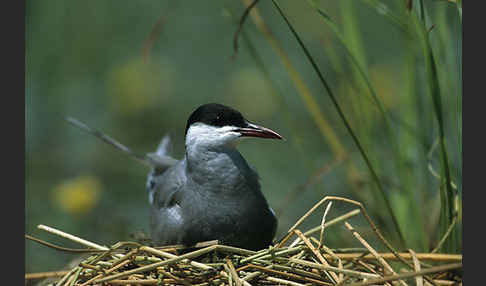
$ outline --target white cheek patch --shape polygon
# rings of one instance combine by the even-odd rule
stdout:
[[[213,146],[224,145],[229,143],[235,140],[241,136],[238,132],[234,132],[235,127],[231,126],[218,127],[212,126],[202,123],[194,123],[188,130],[186,136],[186,146],[194,146],[198,145],[203,146]]]

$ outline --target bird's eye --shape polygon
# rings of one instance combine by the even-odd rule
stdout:
[[[215,119],[215,123],[218,124],[220,124],[222,122],[222,118],[221,115],[217,115]]]

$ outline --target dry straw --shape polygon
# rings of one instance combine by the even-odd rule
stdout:
[[[78,243],[86,247],[82,249],[71,249],[55,245],[27,235],[27,239],[38,242],[61,251],[70,251],[74,253],[85,252],[91,254],[74,268],[62,271],[25,274],[25,280],[56,278],[55,286],[122,285],[235,285],[239,286],[260,285],[351,285],[355,286],[374,285],[462,285],[462,275],[456,274],[462,271],[462,254],[417,253],[412,250],[397,252],[384,237],[371,220],[363,206],[358,202],[345,198],[328,196],[319,202],[293,225],[284,238],[268,248],[257,252],[219,244],[215,241],[200,243],[190,248],[180,246],[154,247],[133,242],[120,242],[110,247],[103,246],[47,226],[39,225],[40,229]],[[333,249],[326,244],[324,230],[340,224],[349,230],[349,234],[364,247],[351,253],[344,249]],[[378,252],[370,242],[352,226],[349,220],[358,214],[362,214],[372,231],[390,252]],[[327,201],[327,205],[320,225],[306,231],[298,230],[299,225]],[[329,220],[331,202],[339,202],[353,205],[359,208]]]

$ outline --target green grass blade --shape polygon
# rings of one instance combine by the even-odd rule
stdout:
[[[372,8],[379,14],[383,15],[403,31],[407,31],[404,21],[401,20],[400,17],[396,16],[385,4],[379,1],[375,0],[362,0],[362,3],[363,2]]]
[[[340,32],[333,20],[323,11],[315,6],[315,4],[311,2],[314,7],[321,16],[325,23],[329,25],[329,26],[336,36],[337,38],[344,48],[345,53],[347,54],[355,68],[357,69],[359,75],[360,75],[372,97],[379,111],[383,116],[386,128],[386,131],[394,146],[396,146],[396,138],[392,132],[391,127],[389,116],[388,116],[382,103],[378,97],[376,92],[369,78],[365,72],[357,57],[354,52],[349,49],[349,45]]]
[[[388,117],[383,106],[383,105],[377,96],[376,92],[372,85],[370,80],[364,70],[364,69],[359,62],[356,55],[349,49],[349,45],[340,32],[337,27],[333,20],[324,12],[320,8],[314,7],[321,16],[325,23],[329,25],[329,26],[336,36],[339,41],[343,46],[346,53],[349,57],[351,61],[364,81],[376,104],[380,112],[388,123]]]
[[[254,6],[250,13],[250,15],[255,24],[263,33],[265,37],[280,58],[294,85],[299,95],[303,101],[313,120],[319,129],[320,133],[329,145],[336,157],[341,159],[345,157],[347,153],[346,149],[322,111],[319,107],[319,105],[306,84],[291,62],[288,56],[281,47],[277,40],[269,30],[262,19],[257,13],[258,9]],[[243,1],[247,6],[252,3],[248,1]]]
[[[368,95],[367,90],[371,95],[372,99],[380,112],[384,121],[386,134],[390,141],[390,145],[394,155],[397,154],[397,158],[394,160],[394,164],[398,173],[397,177],[401,177],[402,182],[410,182],[409,173],[405,170],[404,157],[405,157],[398,145],[398,140],[395,133],[393,131],[390,118],[376,92],[367,74],[363,65],[356,54],[358,51],[350,49],[351,44],[347,41],[339,30],[336,24],[328,14],[316,6],[314,1],[307,1],[317,12],[332,31],[344,49],[345,52],[354,67],[356,68],[358,80],[364,83],[364,93]],[[413,199],[415,188],[409,185],[405,188],[409,194],[407,198],[407,204],[411,210],[408,220],[413,220],[417,230],[412,233],[421,238],[413,240],[423,242],[420,246],[422,249],[426,249],[426,234],[423,227],[424,223],[422,217],[421,209],[418,206],[422,204]],[[411,241],[407,239],[407,243],[408,245]],[[380,192],[379,196],[384,194]]]
[[[285,15],[276,1],[272,0],[275,7],[287,25],[298,42],[319,78],[324,87],[329,95],[340,117],[362,156],[372,176],[372,177],[383,196],[388,211],[392,219],[402,244],[403,245],[405,244],[404,239],[397,220],[392,208],[389,200],[386,194],[381,182],[378,177],[371,163],[369,158],[363,148],[359,140],[352,129],[333,93],[328,84],[317,65],[304,44],[290,22]]]
[[[462,0],[457,0],[456,4],[457,6],[459,17],[462,23]]]
[[[277,99],[282,108],[281,107],[281,112],[287,125],[289,126],[291,131],[293,135],[288,137],[297,151],[300,158],[305,158],[304,162],[309,160],[308,156],[303,147],[300,140],[297,139],[301,137],[299,134],[301,129],[298,124],[293,118],[290,112],[290,108],[283,95],[277,88],[275,83],[272,79],[268,70],[265,66],[263,59],[257,50],[244,30],[242,29],[240,34],[245,45],[251,57],[255,62],[258,69],[262,74],[270,89],[270,94]],[[230,16],[234,17],[234,13],[228,10]],[[310,164],[305,163],[302,167],[306,168]],[[312,170],[307,170],[307,174]]]
[[[443,211],[442,216],[447,222],[449,224],[453,222],[456,215],[454,203],[456,198],[457,192],[452,188],[449,161],[447,151],[445,144],[445,138],[443,112],[440,87],[438,77],[436,64],[433,52],[429,42],[428,33],[424,23],[420,21],[415,13],[411,13],[411,17],[415,27],[416,33],[421,44],[425,63],[425,69],[429,93],[432,100],[434,112],[438,125],[441,160],[441,168],[444,180],[441,183],[441,207]],[[441,224],[441,236],[447,231],[448,225],[446,225]],[[450,248],[455,247],[452,245],[447,246]],[[455,236],[454,232],[451,237]],[[454,251],[455,249],[447,249]]]

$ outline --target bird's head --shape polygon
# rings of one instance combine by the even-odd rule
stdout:
[[[209,149],[224,146],[234,146],[240,138],[248,137],[252,137],[272,139],[283,139],[283,137],[274,131],[250,122],[244,118],[240,112],[230,107],[214,103],[206,104],[199,107],[192,113],[187,122],[185,134],[186,140],[186,149],[195,146],[205,147]]]

